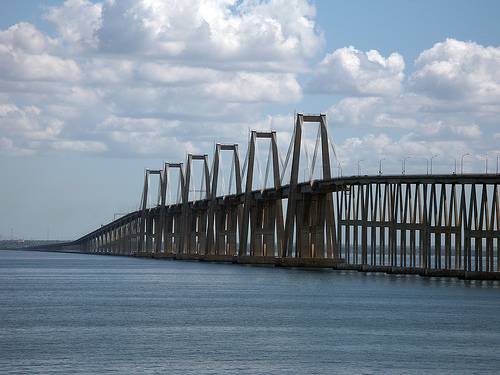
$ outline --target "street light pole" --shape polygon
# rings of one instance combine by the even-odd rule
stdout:
[[[384,158],[380,159],[379,160],[379,169],[378,174],[381,175],[382,175],[382,161],[386,159]]]
[[[466,156],[470,156],[472,154],[468,153],[465,153],[467,154],[463,154],[461,157],[461,174],[463,174],[463,165],[464,159]]]
[[[405,175],[406,171],[406,160],[412,157],[408,156],[402,159],[402,175]]]
[[[437,156],[439,155],[435,154],[431,156],[430,161],[430,173],[432,176],[433,172],[433,159],[439,157]]]

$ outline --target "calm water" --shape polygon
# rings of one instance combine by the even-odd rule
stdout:
[[[451,373],[500,373],[500,285],[489,282],[467,282],[450,279],[428,279],[411,276],[391,276],[350,272],[314,271],[84,255],[0,251],[0,374],[89,374],[102,373],[131,374],[252,374]]]

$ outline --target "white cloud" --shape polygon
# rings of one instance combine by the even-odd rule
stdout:
[[[323,41],[315,26],[315,9],[307,0],[297,0],[291,5],[280,0],[242,2],[206,0],[188,3],[147,0],[93,3],[87,0],[67,0],[61,6],[49,8],[44,17],[55,24],[58,34],[51,39],[30,24],[22,23],[0,32],[0,96],[0,103],[15,105],[23,114],[30,106],[41,110],[40,118],[24,115],[25,131],[9,129],[14,144],[40,151],[45,149],[62,152],[70,149],[88,152],[152,153],[161,151],[161,146],[176,136],[182,144],[194,136],[204,139],[220,132],[222,138],[240,133],[230,124],[261,120],[259,110],[264,103],[297,103],[302,97],[302,90],[297,79],[298,70],[305,60],[317,52]],[[110,119],[119,119],[126,125],[110,129]],[[182,122],[175,134],[164,125]],[[144,126],[159,128],[145,132]],[[106,142],[107,148],[93,142]]]
[[[103,3],[101,26],[97,32],[100,50],[109,52],[189,59],[201,57],[207,61],[256,61],[260,62],[279,61],[308,58],[315,54],[323,43],[322,36],[317,32],[314,20],[315,8],[305,0],[284,1],[280,0],[254,1],[250,0],[239,1],[233,0],[218,1],[214,0],[200,0],[187,2],[156,0],[122,0]]]
[[[26,52],[24,53],[35,55],[44,53],[51,49],[55,48],[57,44],[56,41],[48,37],[35,28],[33,24],[22,22],[12,26],[5,30],[0,32],[0,44],[3,50],[8,51],[14,50]]]
[[[330,108],[327,113],[330,118],[330,122],[338,125],[347,127],[356,126],[360,127],[365,126],[370,126],[384,128],[390,128],[409,129],[419,126],[418,119],[414,116],[421,111],[422,116],[425,114],[424,107],[427,103],[426,99],[422,97],[410,94],[406,94],[395,97],[349,97],[341,100]]]
[[[344,175],[356,175],[359,160],[361,174],[378,174],[379,163],[382,159],[382,173],[387,174],[400,174],[402,169],[402,160],[405,159],[406,172],[411,174],[418,173],[426,173],[427,163],[431,155],[438,155],[434,160],[434,173],[452,173],[454,168],[454,162],[460,155],[467,152],[473,153],[473,146],[465,140],[437,140],[421,139],[414,134],[410,133],[400,137],[383,133],[379,134],[370,133],[360,137],[348,138],[338,146],[338,152],[341,157]],[[476,168],[480,168],[481,161],[479,157],[473,160]]]
[[[16,52],[8,52],[0,50],[0,77],[12,80],[24,80],[28,81],[32,80],[43,81],[77,81],[80,77],[80,71],[77,65],[74,61],[67,59],[63,59],[46,54],[32,55]]]
[[[46,111],[34,106],[20,107],[12,103],[0,104],[0,134],[2,134],[0,147],[3,154],[24,155],[28,155],[49,150],[77,152],[92,152],[90,153],[102,152],[106,150],[106,145],[99,141],[87,140],[80,140],[66,139],[72,134],[65,134],[66,126],[64,122],[60,119],[52,116]]]
[[[445,147],[451,151],[465,146],[475,150],[491,148],[498,139],[494,136],[500,115],[498,48],[481,46],[475,43],[446,40],[421,53],[410,78],[405,79],[405,62],[398,52],[383,57],[376,49],[366,52],[351,47],[338,49],[326,55],[312,72],[308,66],[323,44],[323,37],[316,27],[314,6],[307,0],[198,0],[190,2],[150,0],[108,0],[100,2],[85,0],[67,0],[61,6],[49,8],[44,17],[56,26],[57,33],[52,39],[29,23],[20,23],[0,32],[0,125],[3,153],[44,152],[87,152],[111,155],[183,155],[185,150],[208,151],[215,140],[246,143],[248,128],[279,128],[280,143],[288,144],[293,122],[288,117],[276,114],[301,104],[304,94],[300,82],[306,82],[306,95],[317,93],[346,95],[328,109],[329,123],[339,128],[347,140],[343,148],[351,156],[357,146],[372,150],[386,147],[400,151],[425,152],[426,148]],[[264,116],[263,112],[275,112],[272,116]],[[363,132],[367,137],[353,136]]]
[[[50,143],[50,148],[54,150],[60,151],[83,152],[88,153],[86,152],[93,153],[99,153],[103,152],[107,150],[107,146],[103,143],[98,141],[83,141],[79,140],[75,141],[71,140],[58,140]]]
[[[20,148],[16,146],[12,139],[5,137],[1,136],[3,137],[0,137],[0,155],[16,156],[23,155],[32,155],[35,153],[33,150]]]
[[[475,139],[479,139],[482,135],[483,134],[478,124],[470,124],[468,125],[450,125],[449,127],[452,132],[456,134],[465,138]]]
[[[118,153],[124,147],[127,154],[131,148],[137,155],[162,155],[165,157],[174,159],[184,156],[186,152],[201,153],[207,152],[199,147],[200,142],[194,142],[181,137],[176,136],[176,134],[169,132],[165,132],[160,129],[149,131],[124,131],[114,130],[108,133],[108,139]]]
[[[391,139],[383,148],[388,155],[394,154],[391,159],[401,159],[406,153],[418,156],[420,165],[424,162],[424,158],[429,152],[439,154],[446,158],[448,164],[461,154],[467,152],[477,155],[482,155],[498,148],[495,136],[500,118],[500,75],[500,47],[485,47],[475,43],[448,39],[422,52],[415,63],[416,70],[407,81],[402,81],[401,90],[397,95],[381,95],[365,97],[360,90],[351,90],[349,97],[343,98],[327,110],[331,123],[346,129],[358,126],[357,132],[364,132],[372,136],[354,137],[344,144],[343,152],[348,156],[355,155],[372,160],[371,155],[380,154],[381,146],[380,141]],[[363,82],[362,76],[343,75],[351,87],[356,87]],[[391,128],[390,137],[380,137],[373,133],[375,128]],[[481,161],[478,156],[473,160],[479,170]],[[355,67],[358,60],[354,58],[354,62],[346,65]]]
[[[0,128],[3,134],[11,136],[21,136],[27,139],[34,140],[42,140],[53,139],[59,135],[63,128],[62,122],[56,119],[43,118],[42,112],[39,108],[31,106],[22,108],[20,108],[13,104],[0,104]]]
[[[474,122],[480,120],[476,113],[468,114],[452,111],[440,111],[440,106],[436,106],[432,99],[424,96],[410,93],[406,93],[396,97],[377,98],[373,97],[352,97],[343,99],[329,109],[327,113],[331,123],[341,127],[378,128],[390,128],[400,132],[409,132],[423,139],[448,139],[479,140],[483,135],[480,125]]]
[[[212,83],[205,86],[204,90],[207,95],[224,101],[247,102],[291,102],[298,101],[301,97],[301,88],[293,74],[260,73],[260,74],[244,72],[240,72],[217,82]]]
[[[487,47],[471,42],[460,41],[453,39],[448,39],[443,42],[437,43],[431,48],[422,52],[416,60],[416,72],[409,78],[413,89],[437,99],[469,101],[486,104],[498,104],[500,100],[500,53],[500,47]]]
[[[149,82],[167,84],[171,85],[178,84],[182,85],[185,84],[194,84],[213,81],[216,81],[219,76],[218,72],[216,70],[202,67],[195,67],[178,65],[151,63],[143,63],[138,68],[138,76],[142,79]]]
[[[179,121],[169,121],[161,119],[143,118],[129,118],[113,116],[110,116],[102,123],[98,125],[97,129],[107,131],[120,131],[125,132],[129,131],[134,132],[157,132],[163,130],[171,130],[176,129],[179,125]]]
[[[309,82],[308,87],[311,92],[330,93],[337,93],[351,95],[376,96],[397,95],[401,90],[401,85],[404,78],[404,71],[405,65],[403,57],[397,53],[392,53],[389,57],[385,58],[376,50],[372,50],[365,53],[352,47],[338,49],[331,53],[326,55],[316,68],[313,79]]]
[[[77,81],[80,77],[80,70],[76,62],[71,59],[63,58],[57,56],[53,54],[56,48],[56,42],[43,34],[32,25],[27,23],[19,23],[11,27],[4,31],[0,31],[0,79],[26,81]]]
[[[82,48],[89,47],[97,47],[97,40],[96,33],[101,25],[101,20],[102,4],[98,3],[93,3],[87,0],[66,0],[61,7],[53,7],[49,8],[45,16],[47,20],[55,24],[60,35],[64,41]]]

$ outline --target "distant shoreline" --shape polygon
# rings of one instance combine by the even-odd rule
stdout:
[[[0,240],[0,250],[17,250],[28,249],[34,247],[42,246],[47,245],[51,245],[68,242],[69,241],[53,240]]]

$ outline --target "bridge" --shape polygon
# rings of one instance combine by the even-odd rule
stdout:
[[[217,144],[211,166],[207,155],[189,154],[185,163],[166,163],[159,169],[146,170],[140,208],[116,219],[71,243],[59,247],[95,254],[117,255],[284,266],[315,267],[434,276],[451,276],[474,279],[500,279],[500,204],[498,188],[500,174],[403,175],[349,176],[332,177],[330,148],[335,153],[328,136],[326,116],[297,114],[292,137],[285,162],[279,157],[276,131],[251,131],[245,162],[241,168],[237,144]],[[318,130],[313,156],[306,153],[309,179],[299,181],[303,129],[309,123],[317,124]],[[260,139],[266,139],[270,144],[263,189],[255,189],[256,147]],[[228,151],[232,157],[228,194],[218,194],[224,181],[221,172],[221,155]],[[148,208],[151,176],[158,176],[158,203]],[[199,190],[192,188],[194,162],[201,165],[201,186]],[[321,177],[313,178],[318,153],[321,161]],[[174,203],[167,200],[176,184],[178,188],[178,199]],[[285,171],[289,171],[289,177],[284,184]],[[176,181],[171,177],[174,170],[178,176]]]

